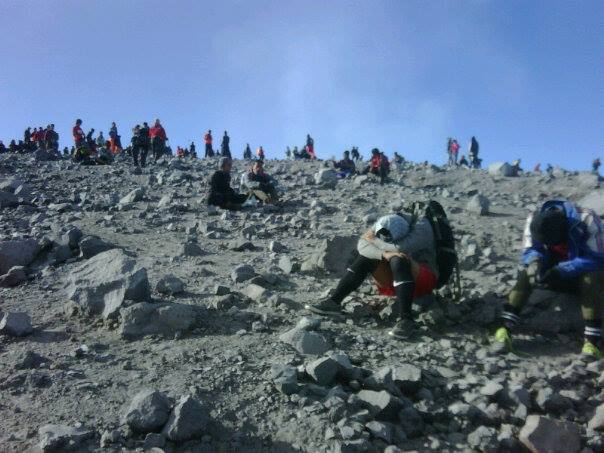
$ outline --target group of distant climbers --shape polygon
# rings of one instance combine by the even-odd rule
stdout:
[[[481,168],[483,160],[478,157],[479,153],[479,144],[476,137],[472,136],[469,144],[468,155],[468,160],[464,154],[458,161],[460,146],[456,139],[449,137],[447,140],[447,144],[448,166],[464,166],[470,168]]]

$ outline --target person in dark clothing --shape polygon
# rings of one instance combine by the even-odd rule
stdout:
[[[151,143],[149,133],[149,127],[147,122],[143,122],[143,126],[140,128],[139,135],[138,144],[140,155],[139,154],[140,160],[140,166],[145,168],[148,151],[149,153]]]
[[[136,125],[133,129],[132,133],[131,144],[131,152],[134,166],[138,166],[139,164],[140,147],[139,144],[141,130],[140,125]]]
[[[360,160],[361,160],[360,154],[358,148],[358,147],[353,146],[352,149],[351,153],[352,159],[356,162]]]
[[[94,132],[94,128],[91,128],[91,129],[86,136],[86,143],[90,153],[94,155],[95,153],[96,155],[96,143],[93,137]]]
[[[254,196],[263,203],[273,203],[278,202],[278,196],[275,179],[268,175],[264,170],[263,165],[263,161],[256,161],[252,167],[246,178],[245,184],[251,191],[250,195]]]
[[[196,147],[194,142],[191,142],[190,146],[190,150],[189,152],[191,157],[195,159],[197,158]]]
[[[0,154],[6,153],[7,151],[7,150],[3,142],[0,139]]]
[[[248,198],[248,194],[238,194],[231,186],[231,177],[232,161],[228,158],[221,158],[219,168],[212,176],[210,182],[210,190],[207,201],[209,205],[213,205],[225,209],[235,210],[240,209],[242,205]]]
[[[28,127],[24,132],[24,142],[26,146],[29,146],[29,144],[31,140],[31,127]]]
[[[469,167],[469,163],[466,158],[463,154],[459,162],[459,166],[461,167],[466,166],[464,167]]]
[[[334,167],[340,171],[336,174],[341,178],[345,178],[352,175],[356,173],[356,166],[354,162],[350,157],[350,153],[347,149],[344,153],[343,159],[337,162],[334,162]]]
[[[597,158],[593,160],[592,165],[592,171],[594,174],[598,174],[599,168],[601,165],[601,163],[600,158]]]
[[[63,155],[65,156],[69,156],[69,149],[68,147],[64,147],[63,151]]]
[[[470,162],[472,167],[477,169],[481,167],[481,164],[482,160],[478,158],[479,152],[479,145],[477,140],[473,135],[470,142],[469,154]]]
[[[247,160],[251,160],[252,158],[252,152],[249,143],[247,143],[246,146],[245,150],[244,148],[243,158]]]
[[[221,153],[222,157],[226,157],[231,158],[230,145],[230,138],[227,133],[227,131],[225,131],[222,139],[221,146]]]

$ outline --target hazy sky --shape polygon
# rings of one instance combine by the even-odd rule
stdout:
[[[39,126],[54,122],[61,137],[61,146],[72,146],[71,127],[77,117],[83,118],[86,132],[91,126],[106,133],[111,121],[116,121],[125,143],[134,124],[160,117],[173,147],[195,141],[200,151],[204,131],[211,127],[217,139],[228,129],[234,154],[239,157],[247,141],[254,149],[262,144],[270,157],[282,156],[287,145],[303,145],[306,133],[313,135],[319,156],[327,158],[357,144],[365,155],[375,146],[391,155],[394,150],[413,160],[444,161],[446,137],[457,137],[465,154],[470,135],[477,135],[485,162],[522,157],[528,168],[537,162],[557,164],[573,168],[588,167],[593,156],[604,155],[604,1],[520,0],[483,1],[377,0],[272,1],[56,0],[0,0],[0,139],[20,138],[26,125]]]

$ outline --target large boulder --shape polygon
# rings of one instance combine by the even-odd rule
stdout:
[[[28,279],[26,274],[25,267],[21,266],[14,266],[5,274],[0,277],[0,287],[13,287],[18,285],[24,281]]]
[[[523,320],[523,325],[528,331],[549,334],[553,333],[572,332],[580,332],[583,328],[583,322],[580,309],[580,304],[576,297],[569,294],[559,293],[541,290],[535,290],[531,296],[522,316]]]
[[[96,236],[85,236],[80,240],[79,245],[81,256],[86,259],[90,258],[100,253],[116,248],[114,245],[107,242]]]
[[[94,436],[94,432],[83,427],[73,427],[61,425],[46,424],[40,427],[38,431],[39,437],[39,448],[43,453],[55,452],[74,451],[84,441]]]
[[[495,176],[501,176],[510,177],[514,175],[513,168],[509,163],[505,162],[496,162],[489,165],[488,170],[488,174]]]
[[[11,336],[20,337],[27,336],[33,332],[33,328],[31,324],[31,320],[28,314],[23,312],[9,312],[4,314],[0,322],[0,334],[6,334]]]
[[[323,169],[314,175],[314,179],[316,184],[323,187],[328,188],[335,188],[338,183],[338,179],[336,173],[331,169]]]
[[[183,396],[173,410],[163,430],[164,435],[169,439],[176,442],[181,442],[201,437],[205,430],[209,418],[206,411],[199,401],[190,396]]]
[[[142,186],[133,190],[126,195],[120,199],[119,203],[123,205],[124,204],[133,203],[138,202],[142,200],[145,194],[145,190]]]
[[[139,338],[148,335],[161,335],[165,337],[171,337],[180,332],[185,332],[191,329],[195,323],[196,313],[195,307],[188,305],[172,303],[138,303],[121,310],[121,319],[120,334],[123,338],[130,339]]]
[[[526,449],[533,453],[575,453],[579,451],[581,446],[580,428],[577,424],[570,422],[556,420],[537,415],[531,415],[527,417],[524,425],[519,434],[519,439]]]
[[[490,202],[488,198],[480,194],[475,194],[469,201],[466,206],[466,209],[470,212],[483,216],[484,216],[489,214]]]
[[[357,243],[359,237],[353,236],[337,236],[322,241],[317,248],[308,261],[309,265],[336,275],[342,275],[353,261]]]
[[[577,204],[582,207],[591,209],[595,211],[598,216],[604,216],[604,191],[600,190],[594,190],[584,197]]]
[[[88,315],[101,315],[105,318],[116,316],[126,300],[137,302],[149,300],[150,296],[150,288],[146,269],[142,267],[132,258],[126,255],[122,250],[114,249],[98,254],[75,268],[70,274],[67,285],[68,298],[73,302],[73,307],[83,314]]]
[[[149,389],[145,389],[140,391],[135,395],[125,413],[123,419],[134,431],[146,433],[145,432],[159,431],[164,426],[168,419],[173,402],[169,397],[158,391]]]
[[[30,239],[19,239],[0,242],[0,275],[6,274],[13,266],[28,266],[36,257],[40,251],[40,247],[37,241],[34,239],[28,238]]]
[[[0,209],[7,207],[14,207],[18,205],[18,197],[13,194],[13,193],[2,191],[0,191]]]

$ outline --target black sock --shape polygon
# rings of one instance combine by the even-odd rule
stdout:
[[[414,290],[415,288],[415,284],[413,280],[409,281],[404,281],[397,285],[400,282],[396,282],[394,287],[396,296],[396,304],[399,306],[400,310],[399,316],[403,319],[413,319],[412,306],[413,299],[412,299]]]
[[[399,316],[403,319],[413,319],[412,310],[413,294],[415,287],[415,282],[412,275],[411,264],[408,258],[393,257],[390,261],[390,265],[393,275],[393,284],[396,296],[396,304],[399,308]]]
[[[374,260],[359,256],[347,270],[345,275],[340,281],[330,299],[334,302],[340,304],[344,298],[354,291],[358,289],[368,275],[370,273],[374,271],[379,262]]]

